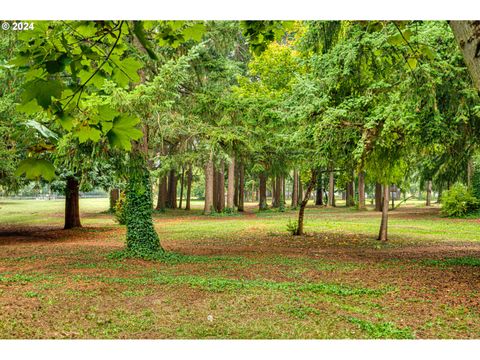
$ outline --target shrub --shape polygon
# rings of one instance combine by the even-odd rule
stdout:
[[[292,219],[289,219],[287,224],[286,226],[287,230],[291,235],[295,235],[297,233],[298,229],[298,222],[296,221],[292,221]]]
[[[115,218],[118,223],[125,226],[126,222],[125,203],[126,198],[124,192],[121,192],[117,201],[114,207],[114,212]]]
[[[457,183],[450,188],[450,190],[446,191],[442,194],[442,214],[451,217],[462,217],[466,215],[479,209],[480,207],[480,201],[463,185]]]

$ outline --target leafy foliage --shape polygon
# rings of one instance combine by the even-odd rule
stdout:
[[[450,188],[450,190],[446,191],[442,194],[442,213],[447,216],[452,217],[462,217],[480,208],[480,200],[473,196],[470,190],[465,186],[459,183],[457,183]]]

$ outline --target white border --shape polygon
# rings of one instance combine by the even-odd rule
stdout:
[[[401,20],[409,19],[442,20],[480,19],[480,1],[476,0],[290,0],[146,0],[79,0],[75,1],[61,0],[2,0],[0,7],[0,20],[42,20],[46,19],[57,20],[96,20],[115,19],[134,20],[139,19],[158,20],[162,19],[181,20],[189,19],[196,20],[208,19],[217,20],[251,20],[260,19],[311,20],[320,19],[359,20],[388,19]]]

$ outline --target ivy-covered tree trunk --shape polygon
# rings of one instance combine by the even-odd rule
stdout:
[[[242,161],[240,164],[239,162],[238,173],[238,211],[243,212],[244,210],[245,187],[245,186],[244,165]]]
[[[114,188],[110,190],[109,198],[109,202],[110,212],[114,212],[115,208],[120,196],[120,189],[116,188]]]
[[[190,210],[191,208],[191,190],[193,175],[192,171],[192,167],[190,164],[187,173],[187,186],[186,201],[186,205],[185,210]]]
[[[292,198],[291,207],[293,208],[297,207],[298,201],[298,171],[295,169],[293,172],[293,181]]]
[[[362,170],[358,175],[358,190],[359,200],[358,209],[363,211],[366,207],[365,200],[365,174]]]
[[[75,177],[71,176],[66,179],[65,204],[65,214],[64,229],[69,229],[81,227],[80,215],[79,208],[79,181]]]
[[[382,185],[378,183],[376,183],[375,186],[375,211],[382,211]]]
[[[449,21],[450,26],[454,34],[456,40],[463,54],[465,63],[475,86],[480,92],[480,24],[479,19],[474,21]]]
[[[304,197],[301,202],[299,211],[297,227],[296,231],[293,235],[303,235],[304,233],[303,227],[304,225],[304,212],[307,204],[309,200],[311,194],[315,186],[316,182],[317,172],[316,170],[312,170],[311,177],[310,181],[306,190]]]
[[[259,178],[259,210],[265,210],[267,209],[267,205],[266,186],[266,177],[265,173],[260,173]]]
[[[228,174],[227,195],[227,208],[230,209],[234,209],[235,207],[234,201],[235,189],[235,159],[233,156],[230,163],[229,162],[228,170]]]
[[[156,210],[159,211],[164,211],[166,207],[167,197],[167,178],[164,176],[159,178],[159,185],[157,201]]]
[[[204,213],[207,214],[214,212],[214,180],[215,174],[213,161],[211,156],[206,164],[205,169],[205,194]]]
[[[163,252],[163,248],[161,247],[158,235],[155,230],[152,217],[153,205],[149,171],[147,167],[143,162],[143,166],[138,167],[135,172],[130,175],[127,183],[125,209],[127,233],[127,250],[131,251],[134,255],[140,256],[147,255],[157,252]]]
[[[387,241],[388,220],[389,200],[389,185],[384,183],[383,188],[383,200],[382,209],[381,224],[379,232],[378,240],[383,241]]]
[[[431,202],[432,188],[432,181],[430,180],[428,180],[426,186],[426,206],[429,207],[431,206]]]

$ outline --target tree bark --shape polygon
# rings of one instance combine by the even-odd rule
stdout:
[[[265,173],[260,173],[259,178],[259,210],[266,210],[267,208],[266,186],[266,177]]]
[[[323,189],[322,176],[320,172],[318,175],[316,187],[316,198],[315,205],[320,206],[324,205],[323,204]]]
[[[375,188],[375,211],[382,211],[382,185],[378,183],[376,183]]]
[[[239,178],[238,185],[238,211],[243,212],[244,210],[245,187],[244,166],[242,162],[239,163],[238,172],[238,180]]]
[[[239,204],[239,180],[240,174],[239,167],[241,166],[239,162],[238,161],[235,167],[235,172],[234,191],[234,206],[238,208]]]
[[[216,181],[216,195],[217,201],[216,208],[217,212],[221,212],[224,210],[225,206],[225,182],[224,165],[224,161],[222,160],[219,165],[217,172]]]
[[[214,167],[212,157],[211,155],[210,158],[206,164],[205,169],[205,194],[204,213],[207,214],[214,212],[214,175],[215,177],[214,171]]]
[[[389,197],[389,195],[390,189],[388,184],[384,184],[383,187],[383,200],[382,209],[381,224],[379,233],[378,240],[386,242],[388,238],[387,234],[388,224]]]
[[[298,184],[299,186],[298,179],[298,171],[296,170],[294,170],[293,175],[293,181],[292,198],[291,207],[293,208],[297,207],[298,203]]]
[[[473,160],[474,159],[470,158],[467,163],[467,186],[470,190],[472,185],[473,169]]]
[[[354,196],[354,182],[355,181],[351,180],[347,182],[346,201],[346,205],[347,207],[351,207],[355,205]]]
[[[182,209],[183,197],[184,185],[185,171],[183,167],[182,168],[181,178],[180,185],[180,194],[179,205],[179,209]]]
[[[120,189],[116,188],[114,188],[110,190],[109,205],[110,203],[110,212],[114,212],[115,211],[115,207],[119,199],[120,195]]]
[[[159,186],[158,193],[156,210],[161,211],[165,210],[167,201],[167,178],[164,176],[159,178]]]
[[[300,205],[297,227],[296,231],[293,235],[303,235],[304,233],[303,227],[304,223],[304,214],[305,208],[309,200],[311,194],[316,184],[317,170],[311,170],[311,178],[307,188],[303,199]]]
[[[191,188],[193,176],[192,169],[192,165],[189,165],[189,167],[187,173],[187,188],[186,201],[186,205],[185,210],[190,210],[191,208]]]
[[[176,209],[177,207],[177,177],[173,168],[169,173],[168,184],[168,198],[166,206],[167,208]]]
[[[359,203],[358,207],[360,210],[364,210],[366,208],[365,199],[365,174],[362,170],[358,175],[358,185]]]
[[[280,204],[281,200],[282,188],[282,181],[281,177],[277,175],[277,176],[274,177],[273,182],[274,180],[274,185],[273,189],[274,189],[273,193],[273,197],[272,206],[277,208],[281,206]]]
[[[430,180],[428,180],[426,186],[426,205],[427,207],[431,206],[431,202],[432,186],[432,181]]]
[[[272,177],[271,181],[272,187],[271,195],[272,201],[271,200],[272,208],[274,208],[278,207],[276,200],[276,182],[275,177]]]
[[[228,171],[227,198],[227,208],[230,209],[234,209],[235,207],[234,201],[235,189],[235,159],[236,158],[232,157],[228,167]]]
[[[300,205],[303,198],[303,187],[302,182],[300,176],[298,178],[298,197],[297,206],[299,206]]]
[[[328,202],[328,206],[331,207],[335,206],[334,199],[334,173],[335,172],[331,171],[329,173],[329,185]]]
[[[79,184],[78,180],[73,177],[68,177],[66,181],[65,204],[65,214],[64,229],[70,229],[75,228],[82,227],[80,219],[79,204]]]
[[[471,77],[476,88],[480,91],[480,21],[477,20],[473,21],[449,21],[450,26],[457,42],[463,54],[464,60]]]

